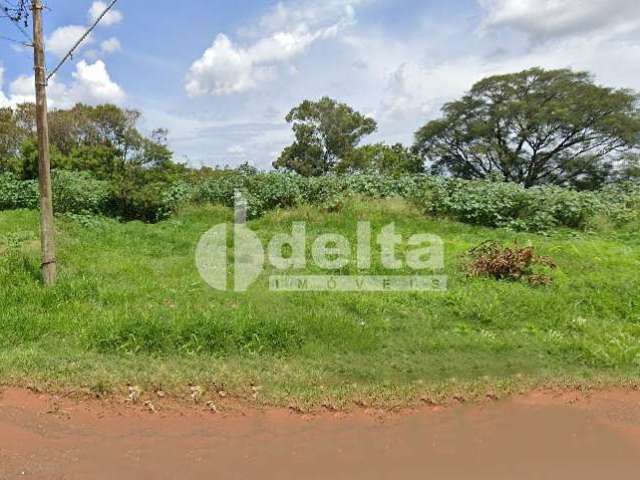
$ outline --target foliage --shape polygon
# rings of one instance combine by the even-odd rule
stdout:
[[[189,199],[191,194],[191,188],[182,181],[170,182],[153,179],[153,174],[147,173],[144,177],[136,174],[131,176],[123,175],[119,181],[111,182],[111,195],[109,205],[109,214],[125,220],[139,220],[147,222],[156,222],[170,216],[181,204]],[[144,182],[145,178],[149,178],[149,182]]]
[[[616,170],[616,174],[614,178],[615,182],[631,182],[640,183],[640,154],[637,152],[631,152],[628,154],[623,156],[617,169]]]
[[[614,226],[619,226],[640,220],[640,183],[634,182],[619,182],[614,184],[608,185],[599,192],[599,196],[605,205],[606,211],[605,216],[612,222]]]
[[[509,176],[494,170],[485,181],[469,181],[421,174],[422,158],[399,144],[391,146],[380,144],[357,147],[359,139],[376,128],[374,121],[328,98],[315,102],[304,102],[287,116],[297,135],[293,148],[301,148],[308,153],[317,149],[319,160],[282,172],[261,173],[247,164],[235,170],[191,169],[173,162],[165,130],[156,130],[147,138],[137,130],[138,112],[107,105],[93,107],[79,104],[69,110],[55,110],[50,113],[52,165],[55,171],[54,198],[56,212],[83,215],[106,215],[125,220],[159,221],[166,218],[186,203],[213,203],[233,207],[235,190],[241,190],[247,198],[250,218],[258,218],[273,210],[294,208],[303,204],[317,206],[328,211],[339,210],[350,195],[377,198],[401,197],[414,200],[425,213],[485,226],[544,232],[560,227],[583,229],[596,224],[620,225],[638,220],[638,189],[633,182],[637,159],[631,151],[624,155],[624,170],[617,173],[618,182],[592,194],[554,186],[529,188],[503,181]],[[533,70],[520,74],[489,79],[477,85],[465,101],[476,101],[478,129],[484,114],[528,113],[527,108],[545,92],[565,91],[570,85],[573,93],[550,98],[547,109],[568,102],[575,111],[579,106],[575,96],[583,92],[602,97],[598,109],[617,98],[621,103],[626,92],[606,91],[592,85],[587,76],[566,71],[547,72]],[[0,110],[0,209],[36,208],[38,201],[34,105],[26,104]],[[510,108],[479,100],[487,91],[515,102]],[[522,88],[522,82],[531,82],[529,94],[516,102],[508,86]],[[553,128],[543,122],[548,117],[536,115],[536,128],[552,128],[554,136],[566,128],[557,123]],[[606,117],[612,130],[620,127],[621,117]],[[585,186],[585,176],[579,176],[580,188]],[[555,122],[565,121],[556,110]]]
[[[212,203],[233,207],[235,190],[243,191],[248,200],[250,218],[257,218],[274,209],[289,208],[306,204],[333,209],[346,196],[358,195],[375,198],[388,198],[399,197],[412,200],[428,215],[451,218],[466,223],[524,231],[547,232],[559,227],[578,229],[590,228],[599,215],[617,225],[634,221],[640,214],[640,186],[630,183],[609,186],[599,192],[582,192],[554,186],[537,187],[528,189],[514,183],[483,181],[470,181],[423,175],[385,176],[372,174],[316,177],[307,177],[286,173],[245,174],[232,171],[225,171],[199,183],[194,188],[192,199],[195,203]]]
[[[108,204],[110,197],[110,187],[108,182],[97,180],[89,172],[53,171],[53,190],[54,210],[58,213],[73,213],[85,215],[98,214],[105,214],[107,210]]]
[[[52,169],[65,170],[88,171],[100,179],[109,179],[127,167],[140,169],[154,167],[175,168],[171,161],[172,154],[166,145],[166,130],[155,130],[149,139],[141,134],[135,126],[141,114],[134,110],[124,110],[110,104],[94,106],[79,104],[68,110],[57,109],[49,112],[50,142]],[[22,104],[13,108],[7,107],[0,110],[0,171],[11,171],[26,180],[37,178],[37,151],[35,117],[35,109],[33,104]]]
[[[557,264],[550,258],[536,255],[534,246],[521,247],[517,245],[509,246],[504,246],[494,241],[487,241],[469,251],[470,262],[466,266],[466,271],[472,276],[481,277],[486,276],[501,280],[519,281],[525,280],[532,286],[549,285],[553,282],[549,275],[536,272],[535,267],[540,266],[548,268],[555,268]]]
[[[31,2],[28,0],[17,0],[11,5],[0,5],[1,9],[4,13],[6,17],[12,21],[22,25],[26,28],[28,26],[28,22],[31,12]]]
[[[582,189],[594,189],[603,184],[611,175],[617,159],[637,145],[640,132],[640,116],[637,109],[638,97],[634,92],[597,86],[588,73],[565,70],[546,71],[538,67],[518,73],[489,77],[479,82],[460,100],[446,104],[443,109],[444,115],[442,119],[430,122],[417,132],[415,147],[425,159],[430,161],[433,172],[450,174],[464,179],[483,179],[499,173],[506,180],[528,187],[547,184],[572,186]]]
[[[167,148],[166,130],[156,130],[147,138],[135,127],[141,115],[136,110],[124,110],[113,105],[90,106],[79,104],[68,110],[53,110],[49,115],[51,146],[51,163],[60,180],[55,202],[56,212],[103,213],[127,219],[154,221],[164,218],[176,208],[179,188],[175,186],[186,178],[187,168],[172,161],[172,152]],[[38,175],[38,154],[35,136],[35,112],[33,104],[25,104],[12,108],[0,109],[0,170],[26,181],[35,180]],[[11,194],[7,191],[3,196],[2,208],[34,207],[33,184],[25,183],[27,198],[21,198],[19,193]]]
[[[7,173],[0,173],[0,210],[23,209],[32,209],[37,208],[39,196],[37,183],[33,181],[20,181],[14,174],[6,172]]]
[[[382,175],[400,176],[402,175],[423,173],[424,169],[424,162],[422,158],[399,143],[392,146],[381,143],[370,145],[365,145],[352,150],[336,167],[336,171],[340,173],[366,173]]]
[[[275,168],[296,172],[304,176],[316,176],[325,175],[333,171],[338,163],[352,152],[363,137],[374,132],[378,126],[375,120],[366,117],[345,104],[340,103],[327,97],[315,102],[307,100],[303,102],[289,113],[286,118],[287,122],[292,124],[295,140],[291,146],[285,148],[281,155],[274,163]]]
[[[134,219],[153,222],[166,218],[190,198],[192,189],[187,184],[178,182],[171,184],[160,182],[152,183],[132,191],[124,191],[125,186],[97,179],[88,172],[80,172],[60,170],[53,172],[53,182],[54,212],[59,213],[69,213],[86,216],[97,215],[108,215],[130,220]],[[12,173],[2,173],[0,177],[0,210],[25,209],[38,209],[39,195],[37,182],[33,180],[20,180]]]
[[[234,202],[234,191],[241,190],[248,199],[248,210],[251,218],[260,217],[270,210],[293,207],[305,204],[331,208],[339,197],[347,195],[363,195],[377,198],[410,197],[417,194],[424,178],[416,176],[393,177],[374,175],[307,177],[291,173],[262,173],[250,175],[238,172],[228,171],[204,181],[195,187],[193,197],[194,202],[220,204],[231,207]]]
[[[512,183],[484,181],[470,181],[423,175],[388,176],[367,174],[315,177],[305,177],[290,173],[259,173],[243,170],[221,170],[200,178],[183,180],[152,168],[120,175],[112,183],[96,179],[87,172],[56,171],[54,178],[55,208],[57,212],[96,213],[128,220],[155,222],[166,218],[186,203],[209,203],[233,207],[236,189],[243,192],[248,202],[249,218],[260,218],[272,210],[294,208],[301,205],[311,205],[334,211],[351,195],[373,198],[410,198],[426,215],[449,218],[466,223],[521,231],[548,232],[557,228],[587,229],[605,221],[612,225],[624,225],[640,219],[640,185],[631,182],[610,185],[598,192],[582,192],[554,186],[526,188]],[[20,181],[12,174],[0,174],[0,209],[36,208],[39,200],[36,181]]]
[[[557,227],[585,228],[596,214],[605,212],[605,203],[596,193],[576,191],[552,186],[527,189],[514,183],[444,179],[432,183],[416,196],[416,201],[430,214],[449,217],[462,222],[494,227],[541,232],[550,230]]]

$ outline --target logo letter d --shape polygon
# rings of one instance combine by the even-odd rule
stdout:
[[[209,286],[217,290],[226,291],[228,286],[227,236],[227,224],[220,224],[211,229],[202,236],[196,248],[196,266],[201,276]],[[244,225],[234,225],[234,282],[233,287],[236,292],[245,292],[264,270],[264,251],[260,241],[253,231]]]

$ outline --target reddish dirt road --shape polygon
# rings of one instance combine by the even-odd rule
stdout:
[[[504,402],[448,408],[427,408],[399,415],[376,415],[371,412],[308,417],[282,411],[217,414],[193,408],[168,412],[159,404],[155,414],[136,407],[118,407],[96,402],[61,401],[52,408],[52,398],[9,389],[0,395],[0,480],[9,479],[228,479],[415,479],[565,479],[638,478],[640,469],[640,392],[610,392],[578,397],[574,394],[535,393]]]

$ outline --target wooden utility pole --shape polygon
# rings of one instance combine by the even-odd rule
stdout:
[[[36,116],[39,162],[39,180],[41,223],[42,275],[45,286],[50,286],[55,284],[57,273],[55,246],[55,238],[50,161],[49,152],[49,141],[47,95],[46,89],[47,85],[42,20],[42,0],[32,0],[32,9],[35,81],[36,97]]]

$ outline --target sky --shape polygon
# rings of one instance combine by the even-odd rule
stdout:
[[[49,85],[50,108],[66,108],[78,102],[96,104],[108,102],[142,111],[141,129],[149,134],[154,128],[167,128],[176,160],[195,166],[235,166],[246,162],[265,170],[292,139],[291,130],[284,119],[289,110],[305,99],[316,99],[328,95],[377,120],[379,129],[365,141],[411,144],[415,130],[439,115],[443,104],[464,94],[477,81],[489,75],[519,71],[535,66],[589,70],[599,84],[640,90],[640,1],[634,0],[203,0],[175,1],[121,0]],[[48,0],[44,18],[48,67],[52,68],[106,6],[105,2],[89,0]],[[32,52],[21,45],[0,39],[0,107],[33,100]],[[0,36],[21,40],[21,34],[7,19],[0,19]],[[0,4],[12,4],[16,0],[0,0]]]

